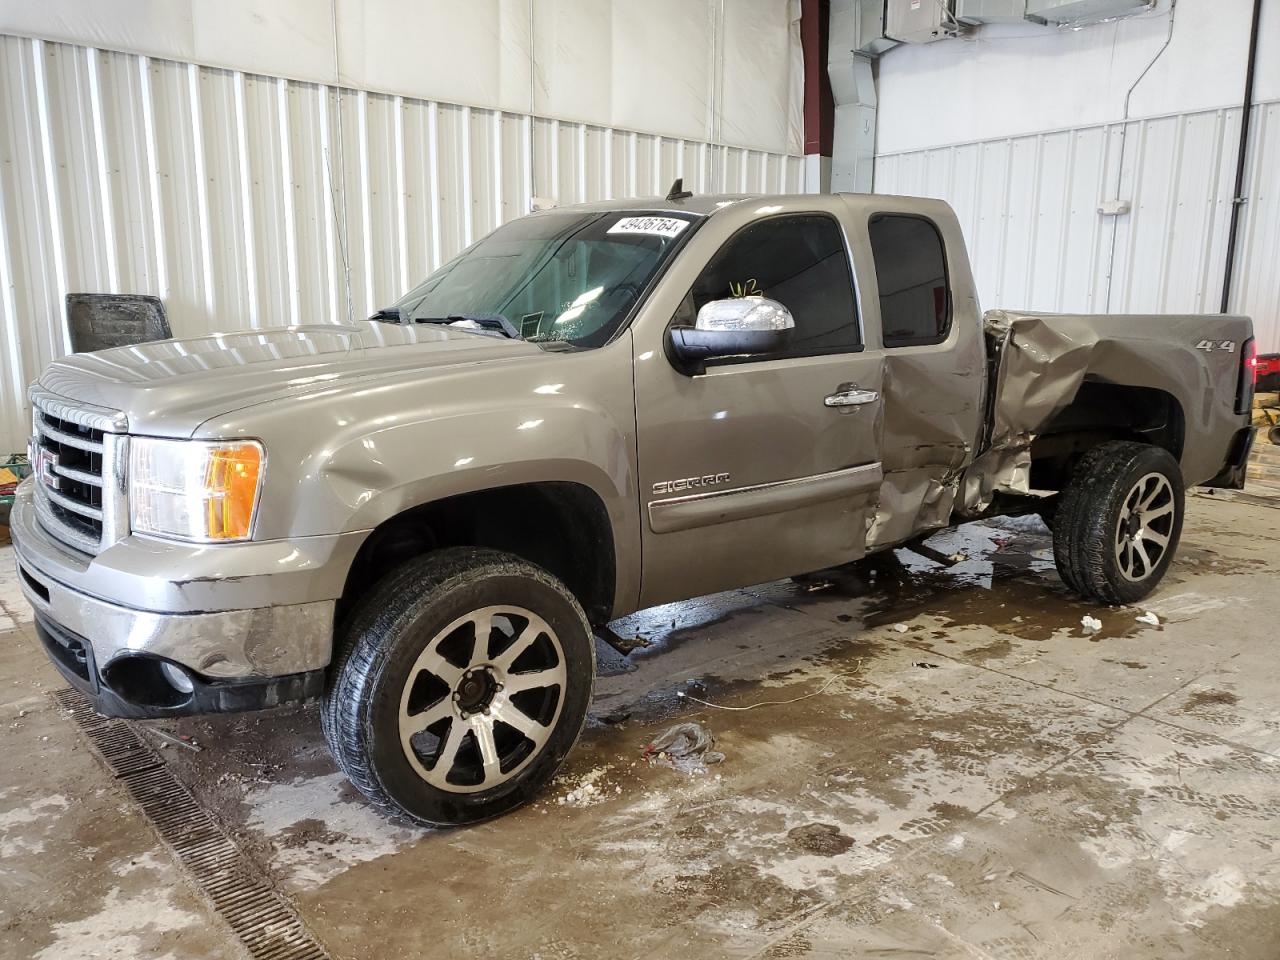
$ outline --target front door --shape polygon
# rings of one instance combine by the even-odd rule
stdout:
[[[841,225],[832,214],[808,212],[761,217],[741,228],[714,254],[696,279],[672,321],[692,325],[698,309],[710,300],[759,295],[779,301],[791,311],[796,327],[790,346],[776,355],[709,361],[705,372],[689,377],[659,355],[635,366],[643,560],[642,607],[810,571],[856,559],[864,553],[867,527],[880,488],[879,439],[881,418],[882,353],[864,348],[847,245]]]

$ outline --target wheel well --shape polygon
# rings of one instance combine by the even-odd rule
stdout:
[[[1090,449],[1108,440],[1130,440],[1147,443],[1166,449],[1177,460],[1181,459],[1185,433],[1185,420],[1182,407],[1174,396],[1162,390],[1086,379],[1070,404],[1056,415],[1046,428],[1034,440],[1031,447],[1031,487],[1040,490],[1061,490],[1070,479],[1076,463]]]
[[[433,550],[454,546],[474,546],[502,550],[539,565],[561,580],[578,599],[592,624],[607,623],[614,603],[615,559],[611,525],[603,501],[589,488],[572,482],[544,482],[509,486],[459,495],[411,508],[383,522],[366,538],[349,571],[337,612],[339,622],[372,585],[404,562]]]

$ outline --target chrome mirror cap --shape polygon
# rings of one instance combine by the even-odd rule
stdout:
[[[792,314],[785,306],[774,300],[762,297],[744,297],[707,302],[698,312],[695,323],[695,330],[712,332],[781,331],[794,329],[795,325]]]

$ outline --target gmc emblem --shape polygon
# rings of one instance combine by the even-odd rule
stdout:
[[[56,490],[60,488],[60,481],[56,469],[59,461],[57,454],[42,446],[36,448],[33,468],[38,482],[47,487]]]

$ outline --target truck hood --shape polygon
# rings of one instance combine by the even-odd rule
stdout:
[[[461,331],[435,324],[407,326],[370,322],[353,325],[314,325],[278,328],[158,342],[70,356],[53,363],[40,378],[42,388],[68,399],[125,412],[131,433],[189,438],[204,421],[258,404],[348,387],[357,383],[412,377],[427,379],[446,369],[527,360],[547,355],[537,346],[526,342]]]

